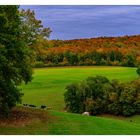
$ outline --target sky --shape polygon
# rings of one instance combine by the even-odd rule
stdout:
[[[136,5],[137,6],[110,6],[94,5],[86,6],[88,5],[82,6],[71,6],[69,5],[65,6],[55,5],[57,6],[51,5],[53,6],[47,5],[33,5],[35,6],[27,5],[23,5],[25,6],[20,6],[20,9],[30,9],[35,11],[36,17],[37,19],[41,20],[44,27],[50,27],[52,31],[52,32],[49,39],[60,39],[65,40],[74,39],[87,38],[91,38],[103,36],[116,36],[133,35],[140,34],[140,6]]]

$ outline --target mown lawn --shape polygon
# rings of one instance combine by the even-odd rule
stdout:
[[[64,107],[64,100],[63,96],[65,89],[66,86],[72,83],[78,82],[82,80],[83,80],[89,76],[102,75],[106,76],[110,79],[119,79],[119,80],[124,82],[132,80],[136,78],[137,76],[136,72],[136,68],[120,67],[74,67],[70,68],[52,68],[38,69],[34,69],[34,74],[32,82],[27,85],[23,85],[22,87],[24,95],[23,98],[23,103],[32,104],[39,106],[42,105],[46,105],[50,107],[54,110],[60,110],[62,111]]]

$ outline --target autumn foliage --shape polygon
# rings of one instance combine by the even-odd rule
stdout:
[[[51,66],[80,65],[103,65],[124,66],[129,66],[131,67],[139,65],[140,59],[140,35],[136,35],[134,36],[113,37],[104,37],[85,39],[65,40],[54,40],[46,41],[46,43],[42,44],[42,43],[37,45],[37,46],[43,50],[39,51],[44,53],[37,55],[37,63],[41,63],[46,66]]]

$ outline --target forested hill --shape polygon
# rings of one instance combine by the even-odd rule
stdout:
[[[37,57],[37,64],[36,66],[42,65],[49,66],[55,66],[76,65],[103,65],[124,66],[131,66],[131,67],[139,65],[140,57],[140,35],[137,35],[133,36],[113,37],[104,37],[85,39],[65,40],[51,40],[46,43],[46,47],[42,47],[45,48],[43,55],[40,53]]]
[[[128,36],[114,37],[106,37],[90,38],[81,39],[65,40],[50,40],[52,46],[55,47],[62,46],[60,47],[65,46],[72,46],[89,47],[114,47],[112,46],[119,47],[126,47],[139,46],[140,44],[140,35],[136,35],[132,36]]]

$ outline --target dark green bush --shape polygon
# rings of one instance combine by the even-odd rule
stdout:
[[[101,76],[98,76],[94,77],[89,77],[84,81],[78,84],[72,84],[68,86],[67,86],[65,94],[64,94],[67,112],[68,111],[76,113],[81,113],[86,111],[90,112],[91,115],[94,115],[106,113],[117,115],[130,116],[134,114],[139,114],[140,112],[140,79],[137,79],[131,82],[127,83],[120,83],[116,80],[109,81],[106,77]]]
[[[80,95],[80,91],[79,86],[78,84],[72,84],[66,87],[67,90],[64,95],[65,99],[66,107],[69,112],[78,113],[82,113],[84,109],[83,108],[84,104],[82,104],[83,102],[82,98],[84,98]]]
[[[136,71],[139,76],[140,76],[140,66],[139,66]]]
[[[44,63],[41,61],[36,61],[36,62],[33,67],[38,68],[43,68],[44,67]]]

